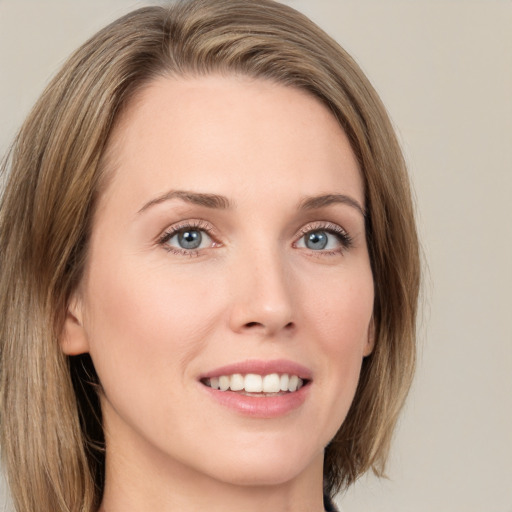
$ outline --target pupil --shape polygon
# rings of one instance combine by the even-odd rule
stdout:
[[[323,231],[316,231],[318,232],[313,232],[307,235],[306,241],[306,245],[309,249],[318,250],[324,249],[326,246],[328,241],[327,237],[327,233]]]
[[[202,239],[202,235],[201,235],[200,231],[195,230],[193,231],[185,231],[179,234],[178,237],[179,244],[182,248],[187,249],[195,249],[199,247],[201,243]]]

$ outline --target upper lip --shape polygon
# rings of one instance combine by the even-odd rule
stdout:
[[[227,375],[240,374],[244,375],[251,374],[266,375],[274,373],[295,375],[304,380],[311,380],[312,376],[312,372],[306,367],[298,363],[289,360],[281,359],[276,360],[247,360],[226,365],[209,371],[201,375],[199,379],[203,379],[223,376]]]

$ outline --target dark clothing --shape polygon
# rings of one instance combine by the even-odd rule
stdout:
[[[335,506],[333,502],[328,496],[324,494],[324,506],[325,512],[338,512],[338,510],[336,506]]]

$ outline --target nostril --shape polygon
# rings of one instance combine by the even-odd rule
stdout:
[[[254,321],[252,321],[247,323],[243,326],[247,329],[260,328],[265,328],[265,324],[260,322]],[[284,330],[289,331],[293,329],[295,325],[293,322],[289,322],[284,326]]]

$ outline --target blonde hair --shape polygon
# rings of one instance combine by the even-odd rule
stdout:
[[[409,185],[403,157],[384,107],[362,71],[344,50],[306,17],[290,8],[270,0],[191,0],[164,7],[146,7],[128,14],[100,31],[73,54],[44,92],[18,134],[3,171],[9,172],[0,205],[0,347],[1,351],[0,436],[2,456],[17,511],[56,511],[91,512],[99,507],[103,486],[104,449],[102,443],[101,416],[96,392],[94,370],[88,356],[65,358],[58,343],[69,298],[80,281],[86,257],[91,221],[107,164],[103,158],[114,123],[132,96],[156,76],[204,75],[212,72],[245,74],[306,90],[328,106],[348,136],[364,177],[367,211],[367,236],[375,287],[375,349],[364,361],[358,388],[348,416],[325,451],[324,479],[326,491],[331,495],[371,468],[382,474],[396,420],[411,383],[415,360],[415,322],[419,282],[418,244]]]

